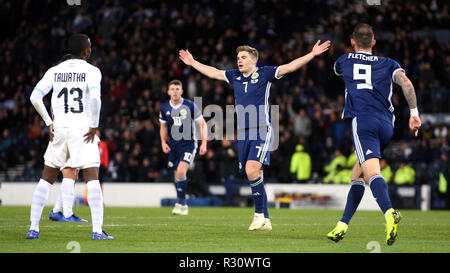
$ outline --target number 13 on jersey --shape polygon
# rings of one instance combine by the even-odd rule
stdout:
[[[81,89],[79,88],[71,88],[70,91],[67,88],[63,88],[58,95],[57,98],[60,98],[62,95],[64,98],[64,107],[65,113],[68,113],[69,111],[73,113],[82,113],[83,111],[83,103],[82,99],[83,97],[83,93]],[[78,109],[73,108],[75,107],[70,107],[70,110],[69,107],[68,101],[69,93],[72,95],[76,92],[77,96],[72,97],[73,101],[79,102],[78,103]]]

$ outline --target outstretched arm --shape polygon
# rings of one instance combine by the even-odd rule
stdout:
[[[278,75],[276,76],[281,77],[285,75],[285,74],[293,72],[297,70],[312,60],[315,56],[319,55],[328,50],[332,42],[328,41],[327,41],[319,45],[320,41],[321,40],[318,40],[311,51],[311,52],[305,55],[294,60],[289,63],[279,66]]]
[[[191,66],[198,71],[208,77],[214,79],[226,81],[223,70],[220,70],[214,67],[203,64],[195,60],[192,55],[188,50],[180,50],[179,53],[179,57],[186,65]]]
[[[394,75],[394,82],[401,86],[405,98],[409,106],[410,110],[410,117],[409,124],[410,130],[414,132],[415,136],[418,136],[418,131],[421,125],[421,121],[419,117],[417,106],[416,96],[413,84],[411,82],[402,70],[398,70]]]

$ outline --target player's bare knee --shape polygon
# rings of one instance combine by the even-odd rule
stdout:
[[[370,178],[376,175],[380,175],[380,172],[372,171],[373,172],[368,172],[368,173],[364,175],[364,181],[367,183],[369,183]]]
[[[62,170],[63,176],[65,178],[72,179],[76,181],[78,176],[78,170],[76,169],[70,168],[66,168]]]
[[[353,174],[351,175],[351,179],[352,181],[359,180],[365,180],[363,174]]]
[[[246,172],[247,178],[251,181],[256,179],[260,177],[260,168],[256,166],[249,166],[247,165],[245,170]]]
[[[88,182],[92,180],[98,180],[98,172],[99,168],[97,167],[93,167],[89,168],[83,169],[83,175],[85,182]]]
[[[176,179],[181,179],[185,177],[186,177],[189,166],[187,163],[185,164],[182,162],[180,162],[179,166],[177,168],[174,173],[175,180]]]
[[[185,172],[181,170],[177,170],[176,172],[175,170],[175,177],[174,175],[175,180],[184,178],[185,176],[186,178],[186,172]]]
[[[44,169],[41,178],[51,184],[53,184],[55,181],[59,173],[59,169],[47,166],[48,165],[44,165]]]

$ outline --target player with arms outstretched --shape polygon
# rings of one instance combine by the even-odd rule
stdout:
[[[246,173],[252,192],[255,208],[254,218],[248,229],[253,230],[272,230],[267,204],[267,197],[264,185],[262,167],[270,164],[270,152],[273,141],[273,133],[271,125],[270,108],[270,87],[273,81],[277,80],[289,73],[296,71],[309,62],[316,56],[328,50],[330,44],[329,40],[321,44],[319,39],[309,53],[290,62],[279,66],[257,66],[259,55],[258,50],[247,45],[239,46],[236,51],[238,69],[226,70],[220,70],[214,67],[203,64],[194,59],[191,53],[187,50],[179,50],[179,57],[185,64],[191,66],[201,73],[210,78],[224,81],[233,85],[237,116],[238,130],[238,147],[239,169],[240,173]],[[248,114],[252,109],[256,110],[256,115]]]
[[[88,201],[91,212],[93,231],[91,235],[91,240],[111,240],[115,238],[108,235],[102,230],[103,218],[103,199],[98,176],[98,172],[100,159],[98,146],[94,141],[95,133],[99,123],[101,104],[100,91],[101,73],[99,69],[86,61],[91,53],[91,43],[89,37],[83,34],[74,34],[69,38],[68,47],[72,58],[49,69],[35,87],[30,97],[31,102],[49,128],[50,140],[44,158],[45,163],[42,176],[35,190],[32,198],[30,219],[31,223],[26,239],[39,239],[39,224],[43,209],[48,198],[49,190],[56,179],[61,167],[65,166],[70,158],[71,168],[83,170],[83,174],[88,190]],[[43,102],[43,97],[53,89],[51,107],[53,119],[49,115]]]
[[[391,246],[397,238],[397,226],[402,217],[398,211],[393,209],[388,193],[387,185],[380,173],[380,160],[383,150],[388,144],[393,134],[395,116],[394,115],[394,108],[391,101],[393,82],[401,86],[410,109],[409,127],[417,137],[421,123],[418,113],[415,91],[411,82],[407,77],[404,71],[397,62],[389,58],[373,55],[372,50],[375,44],[372,26],[362,23],[356,26],[350,41],[355,52],[342,55],[335,63],[334,70],[338,76],[342,76],[346,86],[345,99],[345,105],[342,118],[351,122],[353,144],[358,161],[355,165],[352,172],[352,181],[343,216],[334,229],[327,235],[329,239],[337,242],[344,238],[350,220],[354,214],[363,196],[365,188],[365,183],[368,183],[374,197],[385,217],[386,225],[386,243]]]
[[[183,90],[181,81],[177,80],[171,80],[168,85],[168,93],[171,99],[161,105],[159,117],[160,123],[160,132],[161,144],[163,152],[169,154],[168,163],[168,169],[174,171],[175,188],[177,195],[177,201],[172,211],[172,214],[179,215],[188,215],[188,207],[186,201],[187,179],[187,172],[189,168],[194,160],[198,146],[195,127],[195,122],[201,129],[201,142],[199,154],[204,155],[207,150],[207,132],[206,123],[199,108],[193,101],[182,98]]]

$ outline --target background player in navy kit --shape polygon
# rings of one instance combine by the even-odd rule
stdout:
[[[267,198],[263,181],[262,166],[270,164],[270,153],[273,136],[270,120],[269,101],[271,83],[289,73],[297,70],[310,61],[316,56],[328,50],[330,44],[329,40],[321,44],[318,40],[311,52],[288,63],[280,66],[273,66],[257,67],[259,54],[256,49],[246,45],[236,48],[238,69],[224,71],[201,63],[194,59],[188,50],[179,50],[179,57],[185,64],[191,66],[209,78],[225,81],[233,85],[236,106],[238,129],[238,146],[239,168],[240,172],[245,172],[250,183],[255,206],[255,214],[249,230],[272,230],[267,207]]]
[[[161,144],[163,152],[169,154],[168,164],[168,168],[174,171],[175,186],[177,194],[177,202],[171,213],[184,216],[188,214],[188,207],[186,203],[187,175],[188,168],[193,161],[197,150],[197,140],[196,136],[195,123],[199,125],[201,129],[201,142],[199,154],[204,155],[207,150],[207,137],[206,124],[199,108],[193,101],[182,98],[183,91],[181,81],[177,80],[172,80],[168,85],[168,92],[170,100],[161,105],[159,121],[161,125],[160,130]]]
[[[397,225],[401,218],[400,213],[392,208],[385,180],[380,174],[380,165],[379,160],[384,149],[388,144],[393,134],[394,117],[394,108],[391,101],[392,91],[392,82],[398,83],[402,89],[410,109],[409,127],[417,137],[421,123],[418,113],[415,91],[413,86],[398,63],[392,59],[373,55],[371,50],[376,43],[371,25],[359,24],[355,27],[350,43],[356,52],[342,55],[335,63],[334,70],[336,74],[343,77],[346,86],[345,105],[342,117],[352,122],[352,131],[353,143],[358,160],[353,169],[352,176],[352,185],[348,194],[346,206],[342,217],[335,228],[328,234],[328,238],[336,242],[343,238],[347,230],[349,221],[355,212],[364,194],[365,183],[369,183],[372,193],[385,216],[387,233],[386,238],[387,245],[393,245],[397,236]]]

